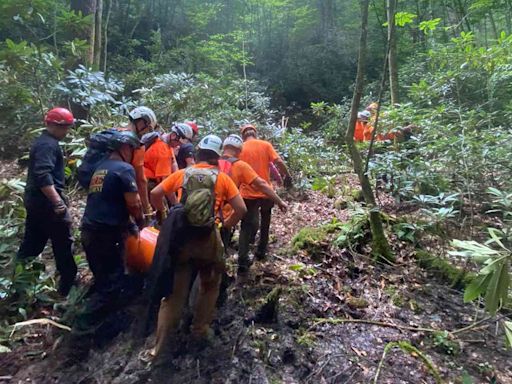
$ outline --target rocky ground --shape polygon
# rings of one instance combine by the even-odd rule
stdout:
[[[188,383],[369,383],[374,380],[386,346],[388,350],[379,372],[378,383],[436,383],[435,374],[439,373],[443,383],[512,383],[511,353],[505,350],[502,337],[494,321],[487,321],[464,332],[450,333],[486,316],[474,306],[463,303],[462,293],[445,285],[433,274],[418,267],[409,248],[394,240],[393,245],[398,257],[394,266],[376,264],[366,255],[364,247],[356,252],[336,247],[327,240],[316,254],[291,248],[291,238],[303,227],[323,224],[335,217],[344,222],[350,217],[350,210],[334,208],[334,200],[318,192],[308,192],[303,199],[290,199],[290,209],[286,214],[276,211],[273,218],[272,241],[268,261],[255,263],[247,281],[234,281],[230,287],[227,301],[219,310],[213,326],[216,336],[211,346],[199,351],[189,348],[185,334],[175,341],[174,352],[164,379],[153,375],[148,354],[153,342],[152,336],[142,345],[135,345],[128,333],[122,334],[102,349],[94,349],[87,360],[66,368],[59,366],[57,338],[64,332],[47,325],[28,326],[14,334],[18,346],[10,353],[0,354],[0,383],[119,383],[128,384],[157,382]],[[272,301],[262,310],[272,291],[279,299]],[[40,315],[49,317],[57,313],[49,307]]]

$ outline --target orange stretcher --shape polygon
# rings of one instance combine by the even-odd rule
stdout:
[[[151,265],[159,233],[159,230],[153,227],[146,227],[139,232],[138,236],[131,235],[127,238],[125,243],[126,253],[126,263],[130,272],[143,273],[148,272]]]

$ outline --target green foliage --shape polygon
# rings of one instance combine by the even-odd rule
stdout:
[[[127,107],[124,103],[116,101],[116,97],[120,95],[123,90],[123,83],[112,78],[106,81],[103,72],[95,72],[79,64],[77,69],[70,71],[64,80],[56,85],[56,89],[62,97],[86,109],[90,113],[96,112],[94,110],[108,108],[106,113],[110,113],[110,108],[114,106],[121,107],[121,111],[118,109],[113,109],[113,113],[125,112]]]
[[[35,308],[35,303],[53,303],[53,299],[47,294],[51,292],[55,292],[54,283],[44,272],[44,264],[35,261],[27,264],[17,264],[14,269],[13,275],[9,277],[4,277],[0,278],[0,297],[2,298],[0,306],[3,315],[2,319],[4,326],[18,320],[25,320]]]
[[[61,60],[50,52],[45,52],[32,45],[22,42],[18,44],[8,39],[2,48],[0,44],[0,114],[2,118],[0,122],[0,139],[2,143],[0,148],[4,155],[12,155],[17,153],[22,144],[23,135],[31,129],[40,126],[45,110],[54,98],[53,90],[44,86],[58,81],[62,72]],[[15,135],[11,130],[16,126]]]
[[[399,240],[406,241],[415,244],[417,244],[426,228],[426,224],[419,222],[412,223],[406,222],[400,222],[393,225],[393,231]]]
[[[145,87],[134,91],[141,96],[141,102],[152,107],[163,120],[164,124],[195,117],[199,123],[205,127],[206,132],[215,132],[219,134],[232,133],[234,127],[241,123],[249,121],[263,125],[261,129],[264,136],[274,132],[276,128],[270,126],[266,129],[274,112],[270,108],[270,99],[263,94],[263,88],[256,82],[230,78],[214,78],[205,74],[197,75],[170,72],[166,74],[157,76]]]
[[[512,348],[512,322],[510,321],[504,321],[504,328],[506,337],[507,345],[510,348]]]
[[[434,19],[421,21],[419,24],[419,29],[425,33],[427,35],[431,34],[437,27],[437,25],[441,22],[441,18],[436,18]]]
[[[12,256],[15,252],[17,248],[17,239],[25,217],[25,212],[22,199],[25,183],[19,179],[13,179],[7,180],[5,179],[0,182],[0,265],[4,268],[9,264]]]
[[[347,170],[346,155],[337,148],[329,145],[320,134],[315,133],[307,134],[299,129],[294,129],[290,132],[286,131],[279,137],[278,146],[281,154],[294,174],[300,179],[310,180],[317,178],[317,183],[324,183],[321,180],[322,177],[341,173]]]
[[[396,12],[395,17],[395,24],[400,27],[404,27],[404,26],[413,22],[417,17],[417,15],[409,12]]]
[[[464,299],[466,302],[474,300],[481,295],[484,297],[486,308],[489,313],[495,314],[498,309],[507,303],[508,297],[508,291],[510,284],[510,274],[509,270],[512,257],[511,251],[504,245],[504,241],[508,242],[503,231],[493,228],[488,228],[490,239],[485,244],[481,244],[475,241],[469,241],[453,240],[452,245],[458,249],[449,253],[454,256],[468,257],[483,265],[474,281],[466,288]],[[491,248],[490,245],[495,245],[498,249]]]
[[[448,355],[457,355],[460,351],[460,345],[454,341],[450,338],[450,334],[446,331],[439,331],[432,335],[433,339],[433,343],[435,347],[444,353]]]
[[[355,248],[364,239],[369,235],[369,216],[368,211],[358,204],[351,204],[349,207],[350,218],[348,222],[342,224],[338,236],[335,241],[335,244],[340,247]]]
[[[335,174],[330,176],[320,177],[315,178],[315,179],[312,185],[312,189],[316,191],[320,191],[324,193],[330,198],[331,198],[335,197],[336,191],[336,178]]]

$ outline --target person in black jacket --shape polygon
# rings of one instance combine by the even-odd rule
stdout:
[[[65,180],[63,155],[59,143],[68,134],[69,130],[74,123],[74,118],[71,112],[64,108],[54,108],[48,112],[45,118],[46,129],[34,142],[30,151],[28,173],[24,199],[25,208],[27,213],[26,217],[24,237],[16,257],[21,262],[37,257],[43,250],[48,240],[51,240],[57,269],[60,275],[58,290],[61,295],[67,296],[75,280],[77,269],[72,252],[73,240],[71,229],[71,219],[68,209],[68,203],[63,193]]]

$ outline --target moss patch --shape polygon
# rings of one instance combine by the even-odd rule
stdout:
[[[360,297],[351,297],[347,300],[347,304],[350,308],[355,309],[363,309],[368,307],[369,306],[369,302],[365,299]]]
[[[465,271],[446,260],[438,256],[435,256],[423,250],[416,250],[415,257],[417,259],[419,266],[430,271],[432,271],[439,275],[441,279],[450,284],[453,288],[462,289],[466,287],[476,276],[476,274],[471,272]]]
[[[313,256],[320,254],[326,250],[330,244],[330,235],[338,231],[342,225],[339,221],[335,220],[330,223],[317,227],[306,227],[300,230],[292,239],[292,245],[294,250],[304,250]]]

